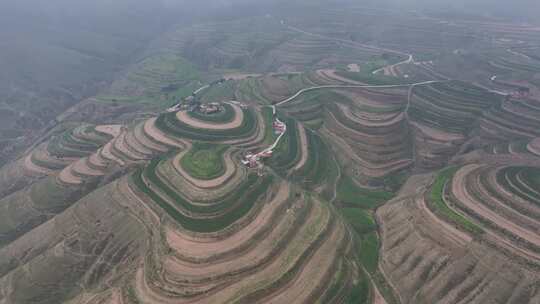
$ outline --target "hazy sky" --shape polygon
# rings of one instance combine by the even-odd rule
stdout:
[[[161,13],[172,10],[185,13],[191,10],[195,12],[212,8],[227,6],[233,4],[249,3],[253,6],[279,2],[286,8],[288,1],[302,2],[319,1],[321,0],[291,0],[287,1],[281,0],[94,0],[90,1],[86,0],[1,0],[0,5],[0,15],[8,15],[15,10],[40,14],[91,14],[123,14],[127,11]],[[456,12],[503,16],[528,17],[533,20],[537,19],[540,23],[540,0],[535,0],[348,0],[358,4],[363,2],[378,5],[386,6],[390,5],[400,9],[420,10],[425,9],[430,10],[437,9],[441,10],[450,9]],[[324,2],[344,2],[333,0],[321,1]]]

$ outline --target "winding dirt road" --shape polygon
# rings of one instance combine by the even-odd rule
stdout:
[[[305,88],[300,90],[295,94],[291,96],[286,99],[275,104],[275,106],[280,106],[285,104],[295,99],[304,93],[316,90],[323,89],[358,88],[394,88],[413,87],[421,85],[426,85],[435,83],[446,82],[444,81],[425,81],[421,82],[409,84],[387,85],[324,85]],[[409,100],[410,102],[411,93],[409,95]]]

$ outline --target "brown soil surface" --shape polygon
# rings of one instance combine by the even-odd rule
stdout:
[[[194,202],[210,202],[215,200],[215,198],[224,196],[231,190],[238,186],[246,176],[247,169],[242,166],[235,166],[235,174],[228,179],[223,187],[209,188],[200,188],[194,185],[189,181],[175,169],[172,163],[174,159],[170,158],[163,164],[158,166],[156,173],[160,179],[175,189],[181,189],[182,195],[188,200]]]
[[[101,148],[101,149],[97,151],[89,156],[89,162],[93,165],[97,167],[103,168],[107,167],[108,163],[101,155],[101,151],[100,150],[104,148]]]
[[[516,204],[520,205],[520,213],[525,216],[533,218],[540,218],[540,212],[539,208],[531,202],[524,199],[518,196],[506,189],[506,187],[499,186],[496,188],[503,202],[511,201]],[[496,176],[498,172],[502,167],[495,170],[491,171],[487,177],[488,181],[491,185],[497,185]],[[527,211],[523,211],[524,208]]]
[[[96,126],[95,129],[96,131],[108,134],[114,137],[116,137],[121,134],[120,133],[122,128],[122,125],[98,125],[100,126]]]
[[[185,146],[184,144],[178,141],[174,140],[170,138],[162,132],[155,126],[155,122],[157,118],[152,118],[148,120],[147,120],[145,124],[144,125],[144,132],[149,136],[155,140],[168,146],[175,147],[183,149]]]
[[[150,149],[144,145],[135,137],[135,133],[132,131],[126,133],[126,143],[130,149],[130,150],[135,151],[143,156],[151,158],[154,153],[153,150]]]
[[[115,289],[112,293],[111,296],[105,304],[122,304],[124,303],[122,299],[121,293],[120,291]]]
[[[75,172],[81,175],[90,176],[88,177],[97,176],[103,176],[105,173],[99,170],[96,170],[89,167],[86,162],[87,162],[87,158],[82,158],[74,163],[70,166],[74,172]]]
[[[384,298],[379,291],[376,285],[372,283],[373,296],[373,300],[372,304],[387,304],[386,300]]]
[[[176,115],[177,119],[190,126],[201,129],[219,130],[234,129],[240,127],[243,121],[243,112],[241,108],[237,105],[231,104],[233,108],[235,113],[234,115],[234,119],[230,122],[222,124],[215,124],[199,120],[194,118],[189,115],[187,111],[179,111]]]
[[[436,226],[440,226],[445,234],[448,238],[456,243],[456,244],[464,246],[468,243],[472,241],[472,237],[466,233],[461,231],[457,229],[452,225],[441,219],[433,213],[431,211],[427,206],[423,195],[419,195],[415,198],[415,202],[419,208],[421,210],[428,216],[429,220],[433,221]]]
[[[540,222],[527,214],[523,214],[514,209],[509,205],[507,200],[501,199],[497,196],[494,196],[482,185],[480,179],[480,174],[474,182],[476,190],[481,196],[486,198],[490,204],[490,210],[497,210],[500,215],[530,230],[536,231],[540,231]],[[498,190],[503,188],[497,183],[496,178],[497,170],[490,170],[485,177],[490,184],[495,186],[497,190],[497,195],[504,195],[505,193]],[[518,199],[512,199],[512,202],[517,202]],[[518,174],[517,178],[519,182],[520,177]],[[525,207],[529,204],[521,206]],[[529,190],[533,191],[535,190],[531,189]],[[534,211],[537,211],[536,207]]]
[[[333,271],[334,261],[338,252],[336,249],[346,238],[346,233],[344,227],[340,224],[338,224],[325,242],[315,253],[310,259],[308,263],[302,267],[302,271],[298,274],[290,286],[287,286],[286,289],[268,299],[265,303],[282,304],[289,304],[293,298],[301,303],[305,303],[305,301],[310,299],[310,295],[319,291],[318,288],[326,288],[326,286],[320,286],[316,283],[324,282],[325,275]]]
[[[161,221],[159,216],[149,207],[147,202],[143,201],[133,190],[130,186],[127,178],[123,178],[118,182],[118,186],[117,189],[121,194],[127,198],[129,202],[135,202],[144,208],[153,218],[155,222],[155,223],[159,224]]]
[[[413,195],[420,195],[426,190],[433,178],[426,174],[425,178],[415,175],[408,180],[396,198],[387,203],[376,211],[377,221],[381,226],[381,251],[380,267],[402,303],[494,303],[503,298],[517,293],[528,294],[521,286],[537,281],[537,275],[528,278],[531,273],[528,267],[516,264],[518,260],[524,261],[522,257],[533,261],[538,259],[525,253],[510,242],[488,231],[481,236],[463,245],[457,246],[446,238],[447,229],[427,218],[417,204],[409,198]],[[529,301],[523,303],[535,303]]]
[[[260,111],[256,111],[257,121],[257,132],[254,132],[250,137],[227,141],[223,142],[224,144],[235,145],[239,147],[246,147],[249,149],[253,149],[254,146],[260,144],[264,140],[265,132],[265,128],[264,119]]]
[[[120,135],[113,141],[113,146],[115,150],[116,148],[116,152],[119,152],[125,156],[130,159],[139,160],[147,159],[145,155],[139,152],[133,151],[133,149],[130,149],[127,143],[127,138],[128,134],[129,133],[125,132]]]
[[[325,79],[328,79],[348,84],[357,85],[365,85],[365,83],[360,82],[356,81],[337,75],[335,70],[331,69],[324,69],[316,71],[318,72],[316,73],[321,77]]]
[[[360,72],[360,67],[359,65],[355,63],[350,63],[352,64],[348,64],[347,67],[350,72]]]
[[[446,132],[442,130],[429,127],[420,123],[415,122],[411,122],[412,125],[418,129],[425,135],[438,141],[445,142],[455,141],[462,140],[464,139],[463,135],[459,134]]]
[[[193,237],[184,235],[179,231],[169,226],[165,228],[165,232],[168,244],[171,247],[182,255],[196,257],[203,259],[206,257],[214,255],[234,249],[234,247],[244,243],[252,239],[254,235],[267,225],[277,207],[284,203],[288,198],[290,189],[288,183],[282,183],[276,195],[273,200],[265,204],[260,212],[254,220],[240,231],[222,240],[216,240],[194,239]]]
[[[82,179],[72,174],[72,168],[73,164],[63,169],[58,176],[58,179],[62,182],[66,184],[80,185],[83,181]]]
[[[452,192],[456,197],[458,201],[482,217],[494,223],[500,227],[538,246],[540,245],[540,234],[526,229],[504,218],[483,205],[475,200],[468,191],[467,188],[466,176],[481,166],[473,164],[462,167],[454,176],[452,184]]]
[[[303,167],[307,160],[308,156],[308,148],[309,150],[307,136],[306,132],[307,132],[305,128],[300,124],[298,124],[298,128],[300,141],[301,153],[301,158],[294,168],[291,170],[293,171],[297,170]]]
[[[402,88],[394,92],[387,88],[384,92],[376,91],[371,91],[368,89],[356,88],[354,89],[336,89],[335,91],[345,96],[353,101],[355,106],[366,106],[376,108],[383,110],[390,109],[387,111],[382,111],[379,113],[367,113],[367,114],[376,116],[387,117],[395,116],[397,106],[406,106],[406,96]]]
[[[96,153],[100,153],[101,157],[105,158],[105,159],[113,161],[117,163],[122,166],[126,165],[125,164],[125,162],[121,159],[112,154],[111,150],[113,143],[112,141],[108,143],[101,149]]]
[[[366,160],[359,157],[350,146],[348,143],[352,138],[345,139],[342,132],[346,130],[355,135],[363,137],[367,141],[377,139],[384,139],[384,136],[365,134],[354,130],[340,124],[336,118],[329,112],[329,116],[338,124],[341,129],[335,130],[328,129],[333,126],[323,126],[322,132],[326,133],[327,138],[331,139],[334,143],[338,143],[344,150],[347,154],[354,155],[354,159],[367,170],[361,173],[371,176],[384,176],[388,170],[394,170],[400,167],[408,166],[412,160],[410,159],[400,159],[382,164],[374,164]]]
[[[368,127],[379,127],[390,126],[394,124],[398,123],[403,120],[404,114],[402,113],[398,114],[392,113],[383,115],[366,113],[362,112],[353,114],[350,109],[350,108],[342,104],[337,104],[342,113],[349,119],[356,122]]]
[[[289,230],[293,227],[294,221],[294,214],[288,213],[279,219],[276,227],[266,236],[260,240],[251,239],[247,242],[255,242],[254,246],[244,253],[239,253],[224,261],[207,263],[203,264],[197,263],[191,263],[184,261],[180,261],[173,257],[168,258],[165,262],[166,271],[180,276],[184,279],[193,278],[210,278],[229,273],[235,273],[244,269],[260,267],[263,262],[272,258],[269,256],[277,243],[286,236]],[[229,249],[234,246],[229,245]],[[236,246],[243,244],[234,244]]]
[[[253,77],[257,77],[262,76],[262,74],[248,73],[229,73],[223,75],[223,78],[227,80],[242,80]]]
[[[25,169],[32,173],[46,175],[54,174],[55,172],[56,171],[47,168],[41,167],[32,162],[32,153],[30,153],[25,157],[24,161],[24,165]]]
[[[169,150],[167,146],[156,143],[150,139],[144,130],[144,125],[145,127],[146,122],[143,122],[136,126],[134,130],[134,135],[137,141],[139,142],[148,149],[158,152],[163,153],[167,152]]]
[[[282,258],[276,259],[263,269],[256,273],[246,277],[242,280],[207,298],[201,299],[200,304],[205,303],[212,304],[233,302],[232,300],[240,295],[254,291],[253,288],[258,285],[262,288],[260,282],[266,282],[266,284],[274,281],[280,277],[284,271],[292,266],[298,260],[300,252],[296,252],[293,256],[289,256],[288,259]],[[296,236],[291,241],[292,246],[297,246],[301,250],[305,250],[309,245],[324,228],[328,223],[330,214],[328,210],[321,206],[316,206],[315,209],[307,223],[301,228]],[[336,242],[329,240],[334,240],[338,238],[338,234],[344,230],[335,228],[330,238],[325,241],[322,248],[317,249],[315,254],[317,257],[312,256],[309,262],[316,265],[324,258],[336,253]],[[306,233],[311,230],[315,224],[317,227],[316,231],[310,231],[312,233]],[[304,284],[313,284],[314,281],[308,279]],[[302,267],[301,273],[308,268],[314,268],[312,267]],[[290,303],[290,297],[285,302]],[[313,224],[314,219],[319,221]],[[287,254],[287,250],[281,254]],[[319,267],[314,267],[317,271]],[[292,290],[299,290],[295,288]]]

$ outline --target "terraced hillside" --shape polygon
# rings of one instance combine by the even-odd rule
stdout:
[[[540,298],[538,291],[535,287],[539,278],[538,234],[539,224],[538,185],[539,159],[534,157],[522,158],[509,158],[501,155],[478,162],[451,167],[434,176],[424,176],[410,184],[409,189],[378,212],[383,236],[381,268],[397,288],[403,303],[428,303],[441,302],[464,303],[483,303],[493,301],[508,303],[536,303]]]
[[[393,91],[381,92],[357,89],[338,89],[313,93],[308,96],[300,98],[284,106],[283,111],[310,126],[317,129],[336,151],[341,164],[347,168],[347,173],[358,178],[362,184],[381,185],[384,177],[393,172],[398,172],[404,170],[412,164],[412,153],[409,141],[411,135],[402,110],[406,102],[406,97],[403,91]]]
[[[68,129],[53,137],[49,140],[39,145],[18,160],[3,167],[0,171],[0,185],[2,197],[9,194],[43,177],[55,174],[79,158],[90,155],[119,133],[119,126],[107,125],[95,126],[83,124],[74,128]]]
[[[314,1],[304,5],[295,0],[278,14],[270,6],[262,15],[244,17],[241,12],[193,24],[187,21],[157,37],[129,68],[119,72],[108,89],[58,117],[58,123],[30,149],[0,169],[0,304],[301,303],[394,304],[419,303],[540,303],[540,109],[535,28],[487,23],[472,27],[469,21],[424,16],[421,12],[375,10],[353,4],[346,10]],[[380,19],[389,19],[382,28]]]
[[[408,112],[412,124],[415,129],[416,138],[415,142],[417,157],[421,166],[429,168],[436,168],[444,165],[450,155],[456,154],[467,139],[473,136],[473,132],[478,126],[482,115],[498,105],[501,97],[465,83],[457,82],[435,83],[428,86],[415,87],[413,91]]]
[[[1,285],[0,299],[4,302],[33,303],[36,297],[44,297],[42,302],[83,301],[90,298],[131,303],[159,302],[164,303],[208,303],[268,301],[282,302],[292,297],[306,301],[339,302],[344,299],[369,295],[369,284],[356,260],[350,231],[333,206],[317,193],[327,180],[321,176],[328,155],[310,147],[325,147],[320,139],[299,125],[290,133],[268,168],[274,168],[278,174],[268,169],[251,171],[239,163],[241,151],[262,149],[268,140],[267,123],[258,107],[243,108],[231,103],[223,118],[198,116],[182,112],[165,113],[135,125],[129,129],[115,126],[97,126],[95,132],[110,132],[112,139],[90,155],[75,159],[57,174],[53,173],[2,199]],[[138,168],[119,178],[113,178],[130,167]],[[44,276],[54,268],[58,276]],[[294,183],[286,178],[290,174],[297,176]],[[105,282],[116,282],[111,290]]]

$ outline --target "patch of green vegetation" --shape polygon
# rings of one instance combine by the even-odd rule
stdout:
[[[261,85],[258,78],[246,78],[248,79],[241,80],[238,86],[238,94],[241,100],[251,100],[259,102],[260,104],[264,104],[268,105],[272,103],[272,102],[261,94],[262,90]]]
[[[375,231],[377,227],[372,215],[367,211],[357,208],[342,208],[341,212],[343,216],[349,223],[358,234],[361,235],[370,232]]]
[[[89,142],[84,142],[74,138],[73,135],[73,130],[68,130],[61,134],[53,137],[49,142],[47,146],[47,150],[51,155],[62,158],[63,157],[82,157],[86,156],[90,153],[98,148],[97,144]]]
[[[135,291],[135,288],[131,285],[130,285],[126,288],[122,290],[126,290],[125,293],[130,302],[131,303],[136,304],[140,304],[140,302]]]
[[[384,54],[380,56],[374,56],[371,60],[366,63],[362,64],[360,70],[362,71],[366,71],[370,73],[383,67],[394,64],[398,63],[406,59],[407,58],[394,54]]]
[[[372,274],[376,272],[378,267],[379,251],[380,246],[379,242],[379,238],[376,231],[372,231],[363,235],[359,237],[359,246],[358,255],[360,263],[364,266],[367,271]]]
[[[52,212],[56,210],[62,210],[77,198],[82,196],[86,191],[80,187],[74,187],[64,186],[58,183],[55,178],[47,178],[40,182],[33,185],[30,189],[29,194],[37,209],[50,211]]]
[[[365,286],[361,281],[360,285],[354,289],[352,294],[355,301],[366,301],[361,303],[369,303],[372,297],[370,281],[366,279],[370,276],[388,303],[398,303],[392,289],[379,272],[378,267],[380,242],[377,231],[377,224],[373,216],[373,209],[379,206],[393,197],[394,193],[386,191],[377,191],[364,189],[355,184],[351,178],[347,176],[342,176],[338,186],[338,202],[347,206],[340,209],[340,212],[348,224],[353,228],[354,234],[356,256],[358,264],[362,266],[361,272],[366,278]],[[346,301],[345,303],[358,303],[354,302]]]
[[[242,109],[244,117],[241,125],[238,128],[223,130],[199,129],[186,124],[180,121],[176,117],[176,113],[168,113],[160,115],[156,121],[156,125],[161,131],[178,137],[201,141],[223,141],[249,137],[249,135],[256,131],[256,127],[257,121],[255,113],[249,109]]]
[[[526,168],[524,174],[526,178],[526,181],[528,181],[532,184],[529,185],[533,188],[531,189],[540,189],[540,169],[530,167],[532,168]]]
[[[57,162],[44,161],[37,158],[36,158],[34,152],[31,156],[32,163],[33,163],[41,167],[47,168],[53,170],[59,170],[64,168],[65,166],[63,163]]]
[[[310,189],[314,189],[319,186],[324,184],[331,188],[329,192],[333,195],[333,188],[336,176],[335,163],[328,148],[322,139],[314,133],[306,130],[307,146],[307,158],[304,165],[300,168],[292,172],[292,180],[299,182],[305,187]],[[325,199],[329,199],[325,196],[324,190],[322,193]]]
[[[343,204],[360,208],[365,209],[370,209],[375,208],[392,198],[394,194],[390,192],[386,191],[380,191],[374,190],[364,189],[358,186],[350,177],[343,175],[339,183],[337,190],[338,194],[337,201]]]
[[[459,168],[457,167],[450,167],[441,171],[436,178],[429,193],[429,205],[433,208],[435,213],[443,216],[450,221],[468,232],[476,235],[483,233],[483,230],[478,226],[470,221],[461,214],[457,213],[447,206],[443,198],[445,188]]]
[[[217,84],[212,86],[207,90],[205,90],[200,98],[200,102],[217,102],[222,101],[227,99],[229,100],[234,99],[234,95],[236,88],[236,83],[233,81],[225,81],[227,82]]]
[[[361,304],[365,303],[365,304],[369,303],[370,297],[370,283],[368,277],[361,271],[357,280],[353,285],[350,292],[342,303],[349,304]]]
[[[386,188],[393,192],[397,192],[406,181],[409,176],[409,172],[406,170],[402,171],[396,172],[390,174],[383,179],[383,182]]]
[[[318,130],[324,125],[324,121],[321,119],[315,119],[317,120],[312,120],[304,122],[304,126],[309,129],[317,131]]]
[[[280,118],[287,125],[287,130],[285,134],[275,149],[272,157],[267,160],[268,165],[274,169],[277,173],[283,176],[287,175],[289,169],[293,168],[293,167],[297,162],[301,155],[298,130],[296,123],[293,119],[287,118]]]
[[[110,94],[97,97],[96,100],[100,102],[113,103],[127,103],[150,104],[165,107],[176,103],[179,99],[184,98],[192,94],[200,85],[201,76],[197,68],[190,62],[184,58],[176,54],[161,54],[148,57],[137,63],[136,67],[128,73],[124,79],[119,79],[112,84]]]
[[[216,178],[220,176],[224,173],[225,167],[223,159],[223,153],[227,150],[227,146],[204,143],[194,143],[190,151],[185,154],[180,161],[183,168],[193,177],[199,179],[208,180]]]
[[[323,298],[319,299],[317,303],[331,303],[333,299],[339,295],[340,291],[342,291],[345,286],[344,281],[347,277],[348,273],[352,270],[350,266],[345,264],[345,260],[342,260],[339,264],[330,283],[330,286],[325,293]]]
[[[273,129],[273,111],[271,107],[265,107],[261,110],[265,125],[265,135],[264,140],[263,142],[265,146],[270,145],[274,142],[277,137]]]
[[[223,229],[229,226],[247,214],[265,193],[273,182],[273,175],[268,175],[263,177],[259,177],[254,173],[249,175],[246,181],[240,186],[215,204],[206,206],[193,204],[181,196],[173,189],[162,181],[156,174],[156,168],[161,160],[156,158],[143,170],[136,171],[131,177],[132,182],[153,201],[184,228],[191,231],[204,233],[215,232]],[[186,215],[178,210],[174,205],[191,212],[196,212],[201,214],[218,212],[228,208],[227,212],[216,216],[201,218],[194,218]],[[156,186],[150,186],[144,181],[143,176],[153,183]]]
[[[192,80],[195,80],[199,78],[199,73],[195,66],[185,59],[175,54],[162,54],[150,57],[149,57],[140,62],[135,70],[129,73],[127,77],[129,80],[143,86],[146,89],[161,91],[165,92],[174,91],[179,87],[179,84],[184,84]]]

